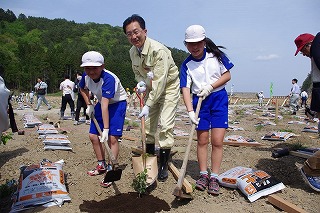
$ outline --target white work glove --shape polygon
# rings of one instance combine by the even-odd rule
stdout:
[[[92,105],[87,105],[86,114],[87,115],[88,115],[90,119],[93,112],[94,114],[94,106]]]
[[[146,91],[146,83],[144,81],[140,81],[137,85],[137,87],[136,85],[138,93],[142,93]]]
[[[151,71],[150,70],[147,74],[147,77],[152,80],[154,76],[153,72]]]
[[[149,113],[149,106],[145,105],[142,109],[142,110],[139,115],[138,118],[142,118],[144,115],[145,118],[148,117]]]
[[[103,129],[103,131],[100,138],[100,142],[102,143],[106,141],[107,139],[108,141],[109,129]]]
[[[199,123],[200,118],[196,119],[195,114],[195,112],[194,111],[190,111],[189,113],[188,111],[189,117],[192,123],[198,125]]]
[[[208,95],[210,95],[213,90],[213,88],[210,84],[206,84],[208,85],[203,86],[200,91],[198,95],[196,96],[202,96],[204,100]]]

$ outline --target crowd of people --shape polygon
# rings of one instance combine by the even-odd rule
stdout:
[[[123,23],[123,31],[132,46],[129,51],[133,71],[137,85],[130,94],[130,88],[125,89],[117,76],[105,66],[104,58],[102,54],[96,51],[89,51],[83,54],[80,67],[84,68],[84,72],[77,72],[76,82],[70,81],[70,76],[66,75],[64,80],[60,85],[62,95],[60,113],[60,118],[64,119],[67,103],[70,107],[71,116],[74,120],[74,124],[78,126],[81,108],[89,124],[89,136],[97,161],[97,166],[86,173],[91,176],[101,175],[111,170],[111,162],[106,160],[103,142],[107,141],[110,148],[116,158],[119,154],[119,139],[122,135],[126,111],[128,107],[137,108],[138,100],[136,93],[145,93],[144,100],[144,105],[138,116],[140,118],[145,117],[146,152],[151,155],[155,154],[156,137],[160,146],[158,173],[158,181],[165,182],[168,177],[168,163],[174,142],[173,131],[176,113],[181,91],[186,110],[192,123],[196,127],[197,141],[197,156],[199,167],[199,177],[195,183],[195,187],[202,191],[207,190],[208,194],[219,195],[219,183],[217,177],[220,171],[223,153],[223,141],[228,124],[228,96],[225,86],[231,78],[230,71],[234,65],[223,51],[224,46],[218,46],[207,36],[204,28],[200,25],[191,25],[186,29],[184,43],[189,53],[188,57],[184,60],[179,70],[174,61],[170,51],[166,46],[148,37],[145,20],[141,16],[134,14],[126,19]],[[313,87],[312,91],[311,110],[317,112],[320,119],[320,35],[302,34],[295,41],[297,48],[296,54],[300,52],[311,59]],[[39,77],[33,91],[19,96],[19,100],[25,100],[33,105],[35,92],[37,97],[35,111],[39,110],[43,101],[49,111],[52,107],[46,99],[48,85]],[[319,177],[319,152],[313,157],[307,160],[301,172],[311,186],[319,190],[319,181],[314,177]],[[301,95],[301,107],[306,106],[308,95],[304,90],[300,95],[300,88],[297,84],[298,79],[292,79],[292,88],[290,94],[290,105],[292,109],[292,114],[296,114],[299,106],[298,101]],[[262,91],[258,93],[259,106],[263,105],[264,96]],[[89,123],[89,119],[96,119],[101,129],[101,136],[94,122]],[[200,113],[196,115],[197,102],[201,100]],[[112,183],[101,181],[100,186],[109,187]],[[211,145],[211,155],[208,156],[208,145]],[[75,107],[75,93],[78,93]],[[208,168],[207,162],[211,162]],[[96,102],[92,101],[94,96]]]

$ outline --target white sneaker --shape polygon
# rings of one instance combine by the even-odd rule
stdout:
[[[85,123],[88,125],[90,125],[90,120],[86,120]]]
[[[74,125],[79,125],[79,122],[78,121],[74,121]]]

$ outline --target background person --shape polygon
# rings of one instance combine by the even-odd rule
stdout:
[[[298,104],[300,93],[300,88],[297,83],[299,81],[296,79],[292,79],[292,86],[291,91],[289,95],[290,99],[290,105],[292,109],[292,115],[296,115],[296,111],[298,110],[299,104]]]
[[[90,124],[89,116],[85,113],[87,106],[85,101],[82,95],[81,94],[79,84],[82,78],[82,72],[78,71],[76,75],[76,79],[77,79],[75,84],[74,91],[78,93],[76,105],[75,118],[74,125],[78,125],[79,124],[79,120],[81,108],[83,108],[85,117],[86,117],[86,124]]]
[[[107,167],[105,159],[105,151],[103,145],[105,140],[107,140],[110,148],[116,159],[118,158],[119,148],[118,140],[122,135],[126,111],[126,101],[127,95],[118,77],[113,73],[105,69],[104,58],[99,52],[93,51],[88,51],[82,57],[82,62],[81,67],[84,67],[85,72],[79,84],[81,93],[87,105],[86,114],[91,116],[93,112],[95,117],[98,122],[100,127],[103,131],[99,141],[99,133],[93,121],[90,125],[89,136],[92,143],[95,154],[98,161],[98,164],[95,169],[87,172],[88,175],[93,176],[101,174],[111,169],[111,164]],[[97,97],[98,102],[94,107],[92,104],[90,98],[89,90]],[[99,184],[103,187],[109,187],[112,183],[106,183],[102,180]]]
[[[158,178],[159,181],[165,181],[168,176],[168,162],[171,148],[174,144],[173,131],[177,107],[179,99],[179,72],[172,57],[170,50],[162,44],[148,37],[144,19],[140,16],[135,14],[126,19],[123,23],[123,30],[132,46],[129,52],[132,63],[132,68],[135,75],[135,79],[138,83],[137,86],[142,84],[146,85],[146,92],[145,105],[139,115],[139,117],[145,116],[146,120],[145,126],[146,136],[146,152],[153,155],[155,151],[155,137],[158,127],[158,121],[160,121],[160,125],[159,140],[160,150]]]
[[[74,82],[70,80],[70,78],[68,74],[67,73],[64,77],[65,80],[64,81],[60,83],[60,90],[62,91],[62,95],[60,113],[60,119],[64,120],[64,115],[66,108],[66,107],[68,103],[71,111],[71,116],[73,120],[75,115],[74,97],[75,99],[73,90],[75,86],[75,84]]]
[[[42,81],[40,77],[37,79],[37,83],[34,88],[37,94],[37,105],[35,109],[33,110],[38,111],[42,102],[44,102],[47,106],[50,111],[52,107],[51,106],[48,102],[46,98],[47,90],[48,85],[44,82]]]
[[[297,48],[295,53],[295,57],[299,52],[303,55],[311,59],[311,78],[313,83],[312,88],[311,102],[310,109],[313,111],[317,112],[317,116],[320,120],[320,32],[315,36],[309,33],[305,33],[298,36],[294,41]],[[317,162],[319,162],[311,167],[308,159],[305,164],[309,164],[309,169],[305,166],[301,168],[302,175],[308,184],[314,189],[319,189],[316,191],[320,191],[320,172],[319,167],[320,169],[319,161],[320,155],[319,151],[313,156],[318,159]],[[318,133],[320,138],[320,122],[318,122]],[[318,169],[316,173],[312,172],[312,169]]]
[[[0,76],[0,96],[1,100],[0,105],[0,135],[5,131],[9,129],[9,123],[8,106],[8,100],[10,95],[10,91],[5,85],[4,79]]]
[[[201,25],[191,25],[186,29],[185,36],[185,44],[190,54],[181,66],[180,79],[180,86],[182,90],[183,98],[185,104],[190,118],[193,123],[197,125],[197,155],[200,171],[200,177],[196,182],[196,188],[202,191],[208,188],[208,193],[217,195],[219,192],[218,176],[222,160],[223,146],[223,141],[228,124],[228,95],[224,85],[231,79],[231,75],[229,71],[233,66],[231,62],[213,41],[206,37],[205,30]],[[194,112],[200,95],[204,98],[200,109],[199,116],[200,120],[196,120]],[[211,173],[209,177],[208,170],[207,164],[208,160],[208,144],[211,140]],[[209,129],[211,132],[211,139],[209,139]],[[192,98],[190,94],[191,87]]]
[[[34,100],[34,91],[31,91],[29,94],[29,99],[31,104],[33,104]]]
[[[301,107],[304,107],[302,106],[306,107],[307,103],[308,95],[306,91],[302,91],[304,92],[301,92],[300,97],[301,95]]]
[[[263,91],[262,91],[258,93],[258,102],[260,107],[264,106],[263,105],[264,96]]]

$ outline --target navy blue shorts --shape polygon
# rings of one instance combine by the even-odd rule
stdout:
[[[109,135],[118,136],[122,136],[123,129],[125,118],[127,103],[126,101],[121,101],[113,104],[109,104],[108,108],[109,112]],[[101,129],[103,130],[103,123],[102,116],[101,105],[102,104],[98,103],[95,106],[95,117]],[[91,122],[90,127],[89,133],[99,135],[99,134],[95,126],[94,122]]]
[[[197,130],[208,130],[214,128],[228,128],[228,97],[227,93],[225,89],[223,89],[216,92],[211,93],[210,95],[203,100],[200,110],[199,115],[200,120],[198,125]],[[197,95],[193,95],[193,105],[194,111],[196,110],[196,106],[198,102],[199,97]]]

